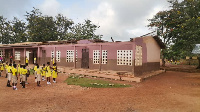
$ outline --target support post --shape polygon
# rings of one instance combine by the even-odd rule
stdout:
[[[40,47],[38,47],[37,55],[36,62],[36,63],[40,64]]]
[[[56,47],[54,47],[54,57],[52,61],[54,61],[55,64],[56,62]]]
[[[26,62],[26,48],[24,48],[24,66]]]
[[[102,57],[102,45],[100,45],[100,51],[99,64],[99,71],[101,71],[101,67]]]
[[[76,46],[74,46],[74,68],[76,68]]]
[[[15,48],[13,48],[13,52],[12,59],[13,57],[12,62],[16,61],[15,60]]]

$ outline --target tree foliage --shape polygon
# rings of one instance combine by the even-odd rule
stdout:
[[[163,51],[164,57],[169,58],[173,58],[167,56],[173,56],[171,55],[178,57],[183,57],[187,55],[191,55],[191,52],[194,46],[194,44],[200,43],[200,36],[199,38],[200,32],[200,1],[198,0],[184,0],[180,2],[177,1],[179,0],[170,0],[169,2],[171,7],[169,10],[163,11],[158,12],[153,18],[149,20],[150,22],[149,27],[154,28],[157,30],[157,34],[164,40],[164,42],[168,47],[169,48]]]
[[[74,24],[73,20],[69,19],[61,14],[58,14],[58,15],[54,17],[46,15],[44,15],[38,10],[40,9],[33,8],[33,10],[29,12],[26,12],[26,15],[25,15],[27,23],[23,22],[23,20],[19,20],[18,18],[14,17],[14,18],[11,22],[2,16],[0,16],[0,43],[5,44],[20,42],[30,41],[35,42],[51,41],[62,40],[71,40],[90,39],[100,39],[101,37],[100,35],[96,35],[95,32],[99,27],[100,26],[95,25],[89,20],[85,20],[85,22],[83,23]]]

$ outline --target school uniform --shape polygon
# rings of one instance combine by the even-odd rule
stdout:
[[[17,70],[18,69],[14,68],[12,70],[12,83],[17,83]]]
[[[52,78],[57,78],[57,66],[53,66],[52,69],[53,67]]]
[[[1,71],[5,70],[4,69],[4,64],[2,62],[1,67]]]
[[[10,66],[8,66],[7,69],[8,74],[7,78],[10,82],[11,81],[12,75],[12,67]]]
[[[27,69],[21,68],[22,80],[22,88],[25,88],[26,75],[28,71]]]
[[[41,77],[42,69],[38,68],[36,71],[37,77],[37,81],[41,81]]]
[[[34,74],[36,78],[37,76],[37,72],[36,74],[37,68],[37,66],[34,66]]]
[[[26,64],[30,63],[29,62],[28,58],[26,58]]]
[[[22,81],[26,81],[26,75],[28,71],[27,69],[21,68],[22,80]]]
[[[51,75],[51,71],[50,66],[47,66],[47,68],[46,77],[50,77]]]
[[[34,65],[36,62],[36,58],[34,58]]]

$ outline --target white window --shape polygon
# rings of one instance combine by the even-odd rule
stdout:
[[[100,50],[93,50],[93,64],[99,64],[100,56]],[[107,64],[107,50],[102,50],[102,57],[101,61],[103,61],[100,63],[104,64]]]
[[[15,60],[20,60],[20,51],[15,51]]]
[[[60,62],[60,60],[61,52],[60,51],[56,51],[56,62]]]
[[[102,64],[107,64],[107,50],[102,50]]]
[[[135,66],[142,66],[142,46],[136,46],[136,48],[135,52],[136,50],[135,55]]]
[[[74,62],[74,50],[67,50],[66,57],[66,62]],[[76,51],[76,63],[77,61],[77,49]]]
[[[60,62],[61,51],[60,53],[60,51],[56,51],[56,62]],[[53,61],[54,55],[54,51],[51,51],[51,61]]]
[[[93,50],[93,64],[99,64],[100,52],[100,50]]]
[[[3,50],[0,50],[0,57],[3,57]]]
[[[132,50],[117,50],[117,65],[127,65],[132,66]]]
[[[67,50],[66,58],[66,62],[74,62],[74,50]]]

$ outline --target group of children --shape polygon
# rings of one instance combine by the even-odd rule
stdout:
[[[17,85],[18,75],[20,79],[20,83],[22,86],[22,88],[25,88],[25,84],[29,84],[27,82],[27,77],[29,77],[30,73],[30,66],[29,68],[28,64],[24,65],[18,64],[17,66],[14,61],[13,64],[9,64],[9,66],[7,62],[6,62],[5,66],[2,62],[0,65],[0,77],[5,69],[6,73],[7,83],[7,87],[14,87],[13,88],[13,90],[17,90]],[[45,75],[47,79],[47,84],[51,84],[50,81],[50,77],[52,76],[54,84],[55,82],[56,84],[56,80],[57,76],[58,76],[56,63],[55,62],[51,68],[50,63],[51,62],[47,62],[47,66],[46,67],[44,63],[42,67],[41,66],[40,68],[38,64],[35,64],[34,68],[35,82],[37,82],[37,86],[41,87],[40,86],[40,82],[42,78],[42,81],[45,81]],[[12,83],[12,86],[11,85],[10,83]]]

